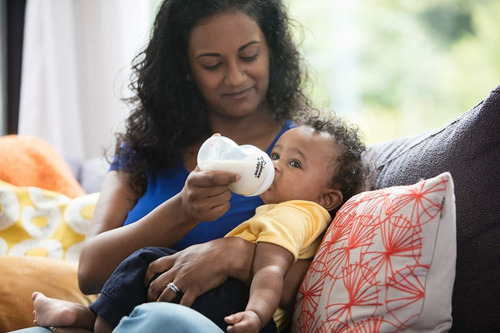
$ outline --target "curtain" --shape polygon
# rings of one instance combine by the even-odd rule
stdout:
[[[22,50],[24,23],[24,16],[26,4],[26,0],[1,0],[0,16],[1,36],[1,59],[1,94],[0,101],[2,102],[0,116],[0,135],[17,133],[18,127],[19,100],[20,94],[20,81]]]
[[[131,95],[127,87],[130,77],[130,64],[134,56],[144,47],[147,42],[151,25],[156,9],[156,1],[132,0],[28,0],[26,7],[21,82],[19,128],[19,135],[31,135],[41,137],[50,143],[65,157],[75,159],[86,159],[101,156],[106,149],[113,148],[114,132],[121,128],[130,108],[121,100]]]

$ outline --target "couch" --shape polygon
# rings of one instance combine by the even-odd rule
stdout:
[[[500,332],[499,302],[500,298],[500,196],[497,190],[500,186],[500,86],[494,89],[484,100],[449,124],[439,129],[411,137],[397,139],[371,146],[370,151],[374,156],[378,173],[372,187],[378,189],[395,185],[408,184],[447,171],[452,175],[455,186],[456,208],[456,236],[457,248],[456,275],[454,283],[452,300],[453,332]]]
[[[373,167],[374,173],[367,186],[367,190],[346,203],[329,229],[300,289],[293,320],[293,330],[305,332],[362,331],[394,331],[417,332],[427,331],[474,332],[500,332],[499,300],[500,296],[500,199],[497,190],[500,184],[500,85],[482,101],[446,126],[414,136],[398,138],[369,146],[366,157]],[[87,304],[93,300],[79,294],[76,284],[74,245],[82,241],[83,236],[74,231],[79,228],[72,226],[74,243],[64,245],[57,258],[14,257],[9,255],[0,256],[0,332],[30,326],[32,320],[29,296],[32,290],[40,289],[49,295]],[[386,261],[376,261],[380,254],[388,258],[387,251],[373,250],[374,244],[388,249],[388,229],[393,240],[400,236],[393,230],[411,232],[410,246],[404,248],[411,256],[402,255],[388,265]],[[97,198],[88,199],[89,193],[55,201],[61,210],[70,210],[69,206],[91,207]],[[363,235],[367,221],[376,221],[381,233],[375,237],[375,231]],[[13,184],[5,184],[20,198],[27,184]],[[359,246],[356,253],[350,241],[364,238],[371,240]],[[71,225],[79,225],[81,234],[85,232],[87,217],[77,223],[64,221]],[[97,169],[94,185],[102,179],[103,167]],[[32,279],[34,269],[39,277],[49,277],[38,283]],[[77,176],[81,170],[78,163],[69,168]],[[0,240],[7,229],[1,227],[2,211],[0,207]],[[381,271],[386,280],[381,282],[376,277]],[[412,298],[398,297],[403,292],[411,294]],[[355,268],[358,275],[349,275]],[[11,254],[8,245],[5,254]],[[337,258],[343,253],[342,262]]]

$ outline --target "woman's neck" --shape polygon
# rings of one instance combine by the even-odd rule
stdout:
[[[267,110],[255,111],[252,115],[242,118],[234,118],[222,117],[213,114],[209,116],[210,123],[213,133],[219,133],[224,136],[229,137],[239,145],[247,144],[251,144],[258,147],[263,150],[266,150],[279,132],[283,125],[283,123],[274,119],[271,113]]]

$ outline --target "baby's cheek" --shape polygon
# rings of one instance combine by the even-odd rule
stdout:
[[[271,189],[268,190],[260,195],[261,198],[264,202],[266,204],[279,203],[288,200],[287,198],[283,198],[276,190],[271,188]]]

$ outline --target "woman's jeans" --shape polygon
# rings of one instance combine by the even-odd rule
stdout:
[[[191,308],[173,303],[156,302],[154,303],[146,303],[136,307],[129,316],[123,318],[113,332],[120,332],[124,333],[135,332],[167,332],[190,333],[219,333],[223,332],[219,327],[206,317]]]
[[[198,312],[188,307],[173,303],[159,302],[147,303],[137,306],[128,317],[123,317],[119,324],[112,332],[129,333],[146,332],[204,333],[219,333],[223,332],[219,327],[206,317]],[[40,327],[32,327],[12,332],[19,333],[50,333],[51,329]]]

